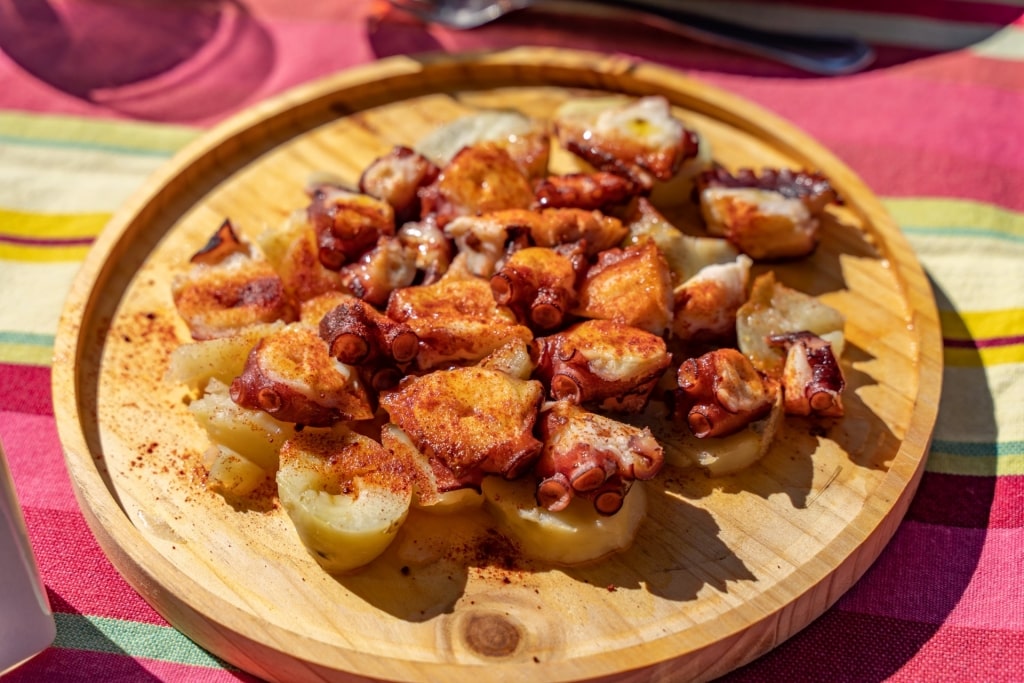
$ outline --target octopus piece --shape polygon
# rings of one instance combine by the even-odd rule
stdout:
[[[278,321],[293,321],[296,317],[296,310],[278,275],[267,261],[249,256],[248,250],[239,251],[237,246],[227,247],[222,245],[213,251],[206,250],[186,273],[175,278],[172,284],[172,298],[179,313],[188,326],[193,338],[198,341],[232,336],[251,326]],[[215,261],[214,253],[222,255],[222,260]]]
[[[638,194],[641,189],[637,183],[627,177],[607,172],[594,172],[550,176],[536,183],[534,189],[537,205],[542,208],[574,208],[588,210],[596,210],[625,203]]]
[[[555,247],[583,242],[588,256],[592,257],[605,250],[617,246],[628,235],[628,230],[618,218],[604,215],[601,211],[569,208],[550,208],[532,212],[535,218],[524,222],[529,231],[529,237],[533,244],[544,247]]]
[[[538,504],[552,511],[564,510],[575,495],[590,499],[601,514],[614,514],[621,507],[624,494],[622,488],[633,480],[649,480],[656,476],[663,466],[664,456],[662,448],[647,427],[635,427],[588,411],[568,401],[557,401],[541,417],[541,432],[544,445],[533,471],[541,478],[537,491]]]
[[[757,260],[796,258],[808,255],[814,251],[818,243],[819,217],[827,204],[839,200],[824,176],[800,172],[768,170],[759,176],[746,169],[733,177],[719,167],[699,175],[697,182],[701,211],[710,234],[726,238],[740,250]]]
[[[384,306],[392,292],[396,289],[409,286],[414,282],[417,272],[415,250],[406,246],[398,236],[381,236],[375,246],[361,255],[356,262],[344,266],[339,272],[342,287],[362,299],[375,306]]]
[[[596,98],[575,100],[565,105],[556,113],[554,123],[556,137],[564,147],[597,169],[625,176],[645,190],[651,190],[656,180],[668,181],[676,175],[685,161],[696,156],[699,148],[697,135],[672,114],[668,100],[660,95],[638,98]]]
[[[841,358],[845,344],[844,326],[846,322],[842,313],[814,296],[786,286],[776,281],[774,273],[770,271],[757,277],[752,284],[748,300],[738,309],[736,320],[737,346],[753,363],[758,370],[778,379],[782,374],[786,353],[782,348],[769,342],[769,337],[795,332],[808,331],[828,341],[836,358]]]
[[[432,183],[440,173],[440,168],[424,156],[410,148],[400,145],[395,147],[387,154],[377,158],[363,171],[359,181],[359,191],[385,201],[394,209],[396,225],[417,218],[420,214],[420,201],[417,193],[419,189]]]
[[[305,210],[295,211],[279,224],[265,230],[258,238],[259,245],[280,277],[286,292],[292,299],[301,303],[328,292],[340,290],[342,286],[340,274],[325,267],[320,261],[316,233]]]
[[[458,152],[467,147],[485,144],[504,150],[528,178],[539,178],[546,175],[550,152],[550,136],[545,123],[513,110],[481,110],[436,128],[416,145],[418,150],[439,165],[447,164]]]
[[[683,362],[678,369],[675,414],[677,419],[686,419],[692,433],[699,438],[726,436],[736,432],[748,424],[768,414],[776,399],[778,388],[774,382],[760,375],[747,357],[733,348],[721,348]]]
[[[528,247],[514,252],[490,281],[491,290],[497,304],[508,306],[516,315],[520,322],[538,330],[549,330],[560,326],[566,314],[575,303],[576,296],[575,287],[577,272],[572,259],[553,249],[542,247]]]
[[[609,249],[600,253],[596,264],[589,269],[579,292],[579,301],[574,313],[582,317],[612,320],[662,336],[671,325],[673,298],[671,273],[665,259],[654,242],[649,240],[640,244],[621,249]]]
[[[496,212],[479,216],[464,216],[455,218],[444,227],[443,233],[453,240],[460,255],[464,256],[466,266],[473,275],[490,278],[494,273],[498,262],[506,255],[511,231],[517,227],[515,222],[520,214],[524,216],[531,215],[532,211],[522,210]]]
[[[331,357],[327,346],[318,336],[316,330],[302,323],[294,323],[261,339],[250,352],[241,375],[232,381],[229,392],[233,401],[242,407],[262,410],[281,421],[311,426],[328,426],[340,421],[371,419],[374,413],[369,397],[355,370]]]
[[[805,416],[814,415],[830,417],[840,417],[845,413],[841,395],[845,385],[845,380],[830,343],[810,332],[802,331],[771,336],[768,340],[770,344],[784,348],[786,356],[782,377],[782,385],[785,411],[789,414]]]
[[[732,174],[722,167],[717,165],[700,174],[697,179],[697,191],[713,187],[738,189],[745,188],[767,190],[779,193],[785,197],[801,200],[813,214],[823,211],[828,204],[840,202],[838,194],[824,175],[818,173],[785,169],[763,169],[759,175],[751,169],[740,169],[736,174]]]
[[[533,204],[533,190],[527,177],[504,149],[492,144],[483,144],[462,149],[444,168],[435,181],[418,192],[422,204],[421,215],[435,214],[438,226],[443,227],[457,216],[478,215],[499,210],[516,208],[527,209]]]
[[[430,461],[440,492],[469,487],[478,488],[485,474],[495,474],[512,479],[521,475],[534,463],[543,445],[532,435],[543,397],[543,387],[535,380],[520,380],[500,371],[475,366],[436,371],[422,376],[407,376],[397,388],[382,393],[381,402],[392,422],[405,432],[419,451]]]
[[[362,254],[375,246],[381,236],[395,235],[395,222],[394,211],[390,204],[378,198],[332,185],[323,184],[312,190],[312,201],[307,210],[309,219],[316,233],[319,260],[327,269],[338,270],[345,264],[358,259]]]
[[[324,294],[302,303],[300,321],[320,332],[320,336],[328,345],[330,354],[343,363],[355,366],[363,384],[377,392],[395,386],[405,374],[404,370],[418,350],[418,338],[411,332],[359,298],[341,291]]]
[[[530,341],[534,336],[528,327],[518,324],[512,312],[496,303],[488,281],[475,277],[460,270],[456,262],[441,280],[434,284],[408,287],[395,290],[388,302],[386,313],[392,320],[407,324],[420,339],[420,348],[415,360],[416,367],[422,371],[457,363],[475,363],[503,345],[514,340]]]
[[[618,245],[629,232],[618,219],[604,215],[600,211],[570,208],[549,208],[540,210],[514,209],[497,211],[482,215],[456,218],[445,226],[444,233],[454,240],[459,252],[467,254],[469,269],[478,276],[489,277],[493,274],[497,263],[506,255],[513,244],[519,242],[519,246],[536,246],[553,248],[568,245],[583,244],[587,257],[592,257],[600,252]]]
[[[735,336],[737,311],[747,300],[747,288],[752,259],[740,254],[734,262],[726,264],[713,264],[704,267],[695,275],[674,290],[674,309],[672,331],[675,337],[685,341],[704,342],[729,339]]]
[[[341,362],[350,365],[369,363],[385,359],[401,364],[410,362],[417,355],[419,338],[406,324],[396,322],[362,300],[354,297],[348,297],[322,317],[319,324],[319,335],[328,345],[330,354]]]
[[[420,284],[431,284],[437,282],[448,269],[453,258],[453,246],[431,215],[422,220],[406,222],[399,229],[397,234],[403,245],[414,252],[414,262],[417,272],[417,278]]]
[[[230,220],[225,219],[208,241],[204,247],[191,256],[190,262],[194,264],[217,265],[233,254],[238,253],[249,255],[249,248],[238,236]]]
[[[595,404],[604,409],[626,412],[638,412],[643,409],[653,388],[672,360],[661,336],[611,320],[588,320],[574,325],[561,332],[537,339],[538,359],[535,375],[548,386],[552,398],[580,404]]]

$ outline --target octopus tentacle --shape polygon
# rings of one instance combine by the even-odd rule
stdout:
[[[233,225],[229,219],[225,219],[219,227],[210,238],[205,246],[190,257],[190,263],[217,264],[232,254],[237,253],[249,254],[249,250],[247,245],[240,239],[234,229]]]
[[[558,401],[544,413],[541,424],[544,446],[534,470],[540,479],[536,495],[539,504],[553,511],[564,509],[575,496],[591,500],[601,514],[612,514],[621,507],[622,499],[633,479],[652,479],[662,468],[664,461],[663,450],[649,430],[625,424],[608,417],[592,413],[568,401]]]
[[[561,324],[568,310],[573,306],[576,297],[575,288],[577,276],[573,260],[554,249],[542,247],[527,247],[514,252],[490,281],[496,303],[510,307],[520,321],[540,330],[553,329]]]
[[[843,416],[844,412],[841,394],[845,386],[845,380],[830,343],[808,331],[771,335],[768,339],[769,344],[785,348],[787,352],[782,378],[784,406],[787,413],[806,416],[813,414],[831,417]]]
[[[395,321],[361,300],[353,297],[337,306],[325,314],[319,324],[319,336],[327,343],[331,354],[340,361],[348,364],[371,363],[380,359],[387,359],[399,363],[407,363],[413,360],[418,352],[419,338],[408,325]]]
[[[593,173],[579,173],[551,176],[537,182],[534,187],[537,204],[543,208],[573,208],[590,210],[601,209],[613,205],[625,203],[641,191],[639,184],[629,178],[609,172],[597,172]]]
[[[760,375],[747,357],[735,349],[723,348],[684,361],[677,370],[676,417],[686,420],[693,434],[699,438],[726,436],[768,413],[774,401],[776,388],[773,383]]]
[[[538,358],[536,376],[547,383],[552,397],[579,403],[594,403],[604,408],[626,412],[637,412],[643,408],[652,389],[671,361],[664,340],[655,334],[611,320],[588,320],[549,336],[537,338]]]

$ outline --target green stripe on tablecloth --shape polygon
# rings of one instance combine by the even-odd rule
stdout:
[[[1024,475],[1024,441],[986,442],[961,442],[945,440],[933,440],[926,467],[928,471],[939,473],[982,476]]]
[[[939,235],[946,237],[979,238],[980,237],[1024,243],[1024,234],[1019,235],[1011,233],[985,229],[974,226],[946,226],[938,228],[923,227],[908,225],[904,225],[900,228],[909,236]]]
[[[966,200],[927,197],[923,198],[891,198],[883,200],[884,206],[905,231],[924,234],[976,236],[982,235],[1014,241],[1024,240],[1024,214],[986,203]]]
[[[205,651],[172,627],[76,614],[55,613],[56,637],[53,645],[58,648],[125,655],[135,658],[144,658],[180,664],[216,668],[234,668]]]
[[[169,156],[196,137],[201,130],[187,126],[128,121],[107,121],[60,115],[30,114],[7,111],[0,113],[0,140],[8,143],[91,149],[133,154]]]
[[[942,452],[953,455],[975,457],[996,457],[1014,455],[1024,455],[1024,441],[990,442],[961,442],[945,440],[935,440],[932,444],[932,450]]]
[[[11,363],[31,365],[50,366],[52,362],[54,335],[6,331],[0,330],[0,363]]]

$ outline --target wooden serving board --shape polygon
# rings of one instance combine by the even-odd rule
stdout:
[[[115,216],[87,260],[70,294],[57,339],[53,381],[58,426],[79,503],[96,537],[118,570],[168,621],[209,651],[253,674],[281,682],[369,678],[402,681],[673,680],[714,678],[768,651],[817,617],[859,578],[891,538],[917,486],[937,410],[941,371],[940,334],[928,281],[902,235],[868,187],[823,147],[773,114],[667,69],[622,58],[557,50],[522,49],[474,56],[389,59],[304,86],[236,116],[184,150]],[[185,408],[185,389],[164,380],[170,350],[189,338],[170,299],[170,280],[226,216],[249,237],[306,203],[302,187],[310,172],[327,171],[354,182],[364,165],[396,143],[411,144],[438,125],[480,107],[503,107],[546,118],[565,99],[605,93],[665,94],[683,119],[710,141],[715,158],[729,167],[783,166],[823,170],[846,201],[825,220],[822,244],[811,259],[775,268],[782,282],[817,295],[846,314],[846,418],[823,425],[790,418],[769,456],[745,472],[721,479],[670,467],[648,487],[649,515],[631,549],[582,569],[550,567],[509,560],[503,543],[479,518],[417,516],[383,557],[358,574],[337,578],[326,575],[303,549],[284,511],[272,504],[235,509],[202,487],[202,452],[210,445]]]

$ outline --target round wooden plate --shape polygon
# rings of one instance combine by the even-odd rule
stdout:
[[[828,151],[791,125],[747,102],[661,67],[617,57],[557,50],[522,49],[481,55],[389,59],[299,88],[238,115],[184,150],[115,216],[87,260],[72,290],[59,330],[53,376],[56,415],[70,473],[84,515],[112,563],[160,614],[204,648],[252,674],[283,681],[368,678],[405,681],[712,679],[764,653],[815,619],[860,577],[893,535],[917,486],[937,410],[941,370],[940,334],[930,287],[907,243],[872,192]],[[334,578],[323,573],[301,545],[286,515],[275,506],[234,508],[202,487],[201,455],[209,444],[184,407],[185,389],[164,380],[169,351],[189,338],[171,303],[170,280],[226,216],[250,237],[307,202],[302,187],[310,171],[328,171],[354,182],[365,164],[397,143],[410,144],[441,123],[480,107],[510,107],[545,118],[564,100],[602,92],[666,95],[686,122],[710,140],[715,158],[727,166],[783,166],[823,170],[846,200],[824,223],[822,244],[811,259],[774,268],[781,281],[817,295],[846,314],[846,418],[824,425],[791,419],[768,457],[740,475],[712,480],[695,471],[668,468],[649,489],[649,515],[631,549],[590,567],[555,568],[508,561],[499,538],[461,519],[419,520],[384,556],[356,575]],[[457,552],[452,545],[468,540],[477,545]]]

